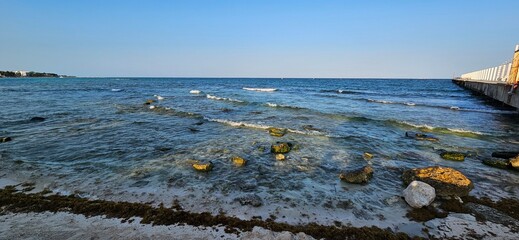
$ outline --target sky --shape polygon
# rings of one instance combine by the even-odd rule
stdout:
[[[183,1],[89,0],[60,1],[56,0],[0,0],[0,70],[29,70],[89,77],[255,77],[362,78],[450,78],[468,72],[498,65],[511,60],[515,46],[519,41],[519,0],[475,0],[315,1],[308,0],[288,1],[187,0]]]

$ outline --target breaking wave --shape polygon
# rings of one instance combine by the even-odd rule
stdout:
[[[205,96],[209,99],[223,101],[235,102],[240,103],[244,103],[244,101],[239,100],[230,98],[220,97],[213,95],[208,94]]]
[[[273,92],[278,90],[275,88],[249,88],[245,87],[242,89],[249,91],[265,92]]]

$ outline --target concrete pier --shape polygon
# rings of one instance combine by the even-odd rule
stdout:
[[[519,45],[517,45],[515,49],[514,55],[511,61],[496,67],[488,68],[463,74],[460,78],[453,79],[453,82],[462,87],[476,92],[513,107],[519,110],[519,89],[517,89],[519,80],[519,76],[518,72],[519,66]]]
[[[458,78],[453,80],[454,83],[464,88],[468,89],[486,96],[510,106],[514,107],[519,110],[519,93],[516,91],[510,94],[509,93],[513,85],[507,85],[506,82],[485,81],[467,80],[462,79]]]

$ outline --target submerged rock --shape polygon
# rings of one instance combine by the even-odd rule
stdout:
[[[497,152],[492,152],[492,157],[501,158],[506,159],[513,158],[519,155],[519,152],[512,152],[504,151],[501,151]]]
[[[261,207],[259,206],[263,205],[263,201],[258,195],[254,194],[250,194],[241,197],[235,198],[235,201],[237,201],[242,205],[250,205],[254,207]]]
[[[440,140],[436,137],[428,134],[412,132],[406,132],[405,135],[406,137],[415,139],[416,140],[436,141]]]
[[[440,155],[443,159],[455,161],[464,161],[467,154],[459,152],[443,151]]]
[[[424,182],[434,187],[436,191],[436,195],[441,196],[467,196],[469,192],[474,188],[473,183],[464,175],[460,172],[452,168],[436,166],[429,167],[410,169],[403,172],[402,179],[406,185],[416,180]]]
[[[411,207],[416,208],[420,208],[425,206],[429,206],[434,200],[436,196],[434,188],[428,184],[420,181],[412,181],[408,186],[403,192],[405,200]]]
[[[493,158],[489,158],[491,159],[485,159],[481,162],[486,165],[497,168],[506,169],[510,167],[510,162],[509,160]]]
[[[12,140],[11,137],[0,137],[0,143],[8,142]]]
[[[291,143],[283,142],[277,142],[277,143],[272,145],[271,148],[271,152],[274,153],[282,153],[282,154],[290,152],[292,144]]]
[[[240,167],[245,165],[247,161],[244,159],[238,156],[233,156],[231,159],[234,165]]]
[[[373,175],[373,171],[372,167],[368,165],[357,169],[341,173],[340,173],[339,177],[340,179],[349,183],[355,183],[359,184],[362,183],[366,183],[371,179]]]
[[[209,163],[195,163],[192,165],[195,170],[203,172],[208,172],[212,170],[213,169],[213,165],[210,161]]]
[[[281,154],[276,154],[275,156],[276,160],[281,161],[285,160],[286,159],[285,155]]]
[[[318,131],[318,132],[322,131],[321,129],[317,128],[316,128],[312,125],[304,125],[301,127],[305,130],[310,131]]]
[[[28,121],[33,122],[42,122],[46,120],[45,118],[41,117],[33,117]]]
[[[272,128],[268,128],[269,133],[271,136],[280,137],[284,136],[287,132],[287,129],[285,128],[278,128],[270,127]]]
[[[147,105],[149,105],[157,101],[153,99],[147,99],[144,104]]]
[[[363,152],[363,157],[365,160],[369,160],[373,158],[374,157],[373,154],[366,152],[364,154]]]

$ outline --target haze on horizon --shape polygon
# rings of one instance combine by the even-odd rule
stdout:
[[[28,70],[82,76],[173,77],[269,77],[378,78],[449,78],[467,72],[497,65],[511,59],[515,45],[519,43],[519,27],[516,23],[519,1],[507,0],[485,1],[410,1],[196,1],[70,1],[2,0],[0,6],[3,10],[0,16],[0,70]]]

